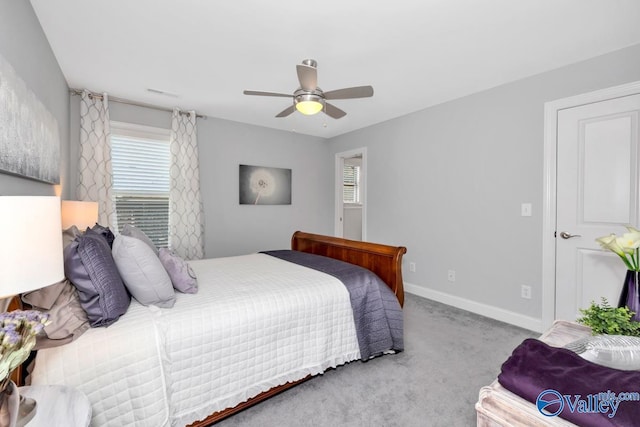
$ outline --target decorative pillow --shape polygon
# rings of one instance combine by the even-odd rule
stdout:
[[[148,236],[141,230],[129,224],[125,224],[122,230],[121,235],[132,237],[142,241],[150,247],[154,252],[157,257],[158,253],[158,249]]]
[[[195,274],[188,263],[174,252],[165,248],[159,248],[159,258],[162,264],[169,275],[174,288],[179,291],[185,293],[197,293],[197,282]]]
[[[112,252],[117,268],[124,281],[125,285],[134,298],[144,305],[155,305],[160,307],[169,308],[175,304],[175,295],[170,278],[159,259],[150,247],[142,241],[133,237],[122,235],[118,235],[115,239]]]
[[[105,238],[89,228],[83,235],[77,237],[64,251],[64,263],[65,275],[73,284],[77,288],[81,306],[86,311],[91,327],[107,326],[115,322],[120,316],[126,312],[130,303],[130,298],[119,274]]]
[[[74,225],[71,226],[71,227],[67,229],[62,232],[63,244],[63,248],[66,248],[71,242],[75,240],[76,237],[82,235],[82,232]]]
[[[49,313],[50,323],[44,327],[44,337],[37,336],[37,341],[34,349],[53,347],[72,341],[81,335],[90,327],[87,315],[81,305],[77,290],[68,279],[57,283],[22,295],[22,300],[35,309]]]
[[[106,240],[110,248],[112,247],[113,243],[115,237],[113,233],[109,228],[96,223],[91,229],[92,230],[97,233],[103,236]]]
[[[36,336],[35,350],[62,345],[72,341],[81,335],[90,327],[86,312],[81,306],[77,290],[67,278],[62,281],[21,295],[22,301],[34,309],[49,313],[50,323],[44,327],[43,333]],[[64,249],[78,236],[82,234],[76,226],[72,226],[62,232]]]
[[[564,347],[578,354],[585,359],[597,364],[608,367],[623,370],[640,370],[640,337],[635,337],[619,335],[598,335],[580,339],[570,343]]]

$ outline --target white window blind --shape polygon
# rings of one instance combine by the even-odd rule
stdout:
[[[343,203],[360,203],[360,166],[355,165],[345,164],[343,170]]]
[[[121,231],[125,224],[130,224],[142,230],[154,243],[158,247],[168,247],[169,241],[169,208],[170,156],[168,135],[154,133],[146,134],[137,127],[136,132],[127,132],[127,129],[116,128],[118,132],[111,135],[112,153],[113,186],[116,208],[118,227]]]

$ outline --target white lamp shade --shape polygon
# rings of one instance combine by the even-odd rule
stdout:
[[[0,297],[7,297],[41,288],[56,283],[64,278],[63,250],[61,225],[61,212],[60,201],[59,197],[37,196],[0,196],[0,237],[2,241],[0,245]]]
[[[62,213],[62,230],[65,230],[74,225],[80,230],[83,231],[88,227],[94,226],[98,220],[98,202],[84,201],[68,201],[64,200],[61,205]]]

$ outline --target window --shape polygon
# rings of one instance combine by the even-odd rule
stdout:
[[[343,170],[343,202],[348,203],[357,204],[361,203],[360,196],[360,165],[349,164],[345,163]]]
[[[111,131],[113,188],[118,227],[121,231],[125,224],[133,225],[143,231],[154,243],[157,247],[169,247],[169,216],[170,158],[169,130],[153,128],[125,123],[111,122]]]

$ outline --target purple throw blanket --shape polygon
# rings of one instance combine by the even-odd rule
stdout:
[[[618,370],[591,363],[568,349],[552,347],[538,340],[527,339],[515,349],[510,357],[503,365],[498,379],[502,386],[523,398],[537,405],[538,410],[542,409],[581,426],[640,426],[640,372]]]
[[[403,316],[402,309],[396,297],[387,285],[374,273],[364,268],[328,257],[290,250],[278,250],[261,252],[269,255],[326,273],[340,279],[349,292],[361,357],[363,362],[388,350],[403,351]]]

